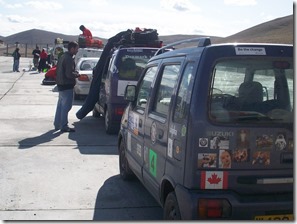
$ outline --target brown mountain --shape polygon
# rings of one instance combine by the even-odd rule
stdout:
[[[212,43],[235,42],[241,42],[278,43],[293,44],[294,40],[294,19],[293,15],[283,17],[279,18],[263,23],[227,37],[226,38],[210,36]],[[78,35],[67,35],[36,29],[32,29],[30,30],[18,33],[5,37],[1,37],[0,40],[4,41],[4,44],[10,44],[9,52],[13,51],[14,45],[17,42],[21,44],[27,44],[27,51],[31,52],[34,47],[37,44],[43,47],[47,46],[51,47],[54,43],[55,38],[59,37],[60,38],[70,41],[78,39]],[[198,37],[201,37],[201,35],[186,35],[176,34],[178,35],[159,36],[159,39],[162,40],[165,45],[180,40]],[[0,55],[5,54],[4,49],[0,50]],[[102,38],[98,37],[98,38],[102,39],[103,43],[106,43],[107,39]]]
[[[219,43],[226,42],[244,42],[257,43],[255,42],[261,43],[265,42],[270,43],[275,43],[294,44],[294,21],[293,14],[285,17],[275,19],[258,25],[240,32],[222,39],[218,40]]]

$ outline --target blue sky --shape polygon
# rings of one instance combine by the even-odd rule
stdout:
[[[216,36],[225,37],[231,35],[267,21],[293,14],[294,1],[290,0],[146,0],[90,0],[86,1],[78,0],[0,0],[0,23],[1,25],[0,36],[8,36],[23,31],[34,29],[38,29],[70,35],[77,35],[81,33],[78,27],[82,24],[91,30],[94,36],[105,38],[113,36],[119,32],[137,27],[144,28],[153,28],[158,30],[159,35],[188,34]]]

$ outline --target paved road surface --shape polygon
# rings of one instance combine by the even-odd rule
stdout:
[[[84,101],[75,101],[69,116],[70,126],[74,125],[76,129],[75,133],[62,133],[53,131],[53,121],[58,94],[54,86],[46,86],[40,85],[45,75],[22,70],[27,70],[32,59],[21,58],[20,73],[12,73],[12,58],[0,56],[0,220],[89,220],[112,221],[139,220],[162,220],[162,210],[139,181],[124,182],[119,178],[118,157],[116,143],[117,135],[106,135],[104,129],[104,120],[97,118],[93,118],[90,112],[82,121],[77,120],[75,115]]]

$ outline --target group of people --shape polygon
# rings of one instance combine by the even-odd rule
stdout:
[[[45,49],[40,50],[38,46],[36,46],[32,53],[33,57],[33,62],[34,68],[40,72],[42,72],[46,67],[47,69],[47,63],[48,55]],[[20,59],[21,55],[19,51],[19,48],[17,47],[12,54],[13,58],[13,72],[21,72],[19,71],[19,67]]]
[[[68,45],[68,51],[65,52],[59,57],[56,70],[57,75],[56,80],[57,88],[59,93],[57,105],[55,115],[54,122],[54,127],[56,131],[60,130],[62,132],[73,132],[76,130],[68,126],[68,114],[72,107],[73,101],[73,90],[76,83],[76,79],[79,75],[75,70],[75,66],[74,57],[78,51],[79,45],[77,41],[71,41]],[[41,52],[38,45],[32,52],[33,56],[33,61],[35,68],[38,68],[38,71],[42,71],[46,63],[48,56],[44,48]],[[13,72],[19,72],[19,60],[21,56],[19,52],[19,48],[16,48],[12,55],[14,60],[13,67]],[[81,24],[80,29],[87,38],[92,38],[92,35],[90,31]]]
[[[45,69],[47,68],[47,63],[48,55],[45,49],[41,49],[43,50],[41,52],[38,46],[36,46],[32,53],[33,57],[33,62],[34,68],[41,72]]]

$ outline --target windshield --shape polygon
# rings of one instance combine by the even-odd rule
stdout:
[[[230,59],[218,62],[215,66],[213,72],[213,78],[212,85],[210,89],[210,111],[211,119],[217,122],[229,122],[270,123],[274,122],[281,123],[293,123],[293,104],[294,100],[293,81],[293,64],[292,59],[277,59],[273,58],[266,59],[248,59],[244,58],[240,59]]]
[[[130,49],[126,49],[122,51],[116,63],[117,70],[119,71],[119,79],[130,80],[138,80],[141,74],[143,69],[147,63],[149,59],[153,56],[157,50],[158,49],[142,49],[132,48]]]

